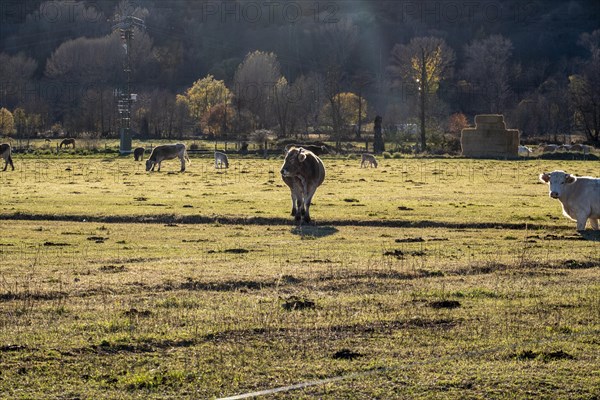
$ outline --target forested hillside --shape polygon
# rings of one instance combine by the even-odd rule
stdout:
[[[600,133],[600,3],[594,0],[392,1],[280,1],[268,2],[186,0],[1,1],[0,14],[0,134],[21,138],[52,134],[86,135],[99,137],[116,136],[119,122],[115,93],[126,85],[126,44],[117,26],[126,16],[139,17],[129,51],[132,91],[138,95],[133,107],[132,128],[141,137],[177,137],[203,134],[239,138],[265,130],[281,138],[320,130],[338,138],[371,133],[374,116],[381,115],[390,139],[400,141],[396,126],[424,126],[428,142],[436,142],[443,133],[455,133],[478,113],[504,113],[510,126],[521,129],[523,136],[545,136],[552,140],[580,132],[591,142],[598,141]]]

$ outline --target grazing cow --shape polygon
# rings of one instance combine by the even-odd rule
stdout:
[[[135,161],[143,161],[144,151],[145,153],[145,148],[143,147],[136,147],[133,152]]]
[[[589,218],[593,230],[599,230],[598,221],[600,217],[600,179],[589,177],[577,177],[558,170],[551,173],[542,173],[539,177],[542,182],[549,184],[549,196],[561,202],[563,209],[563,214],[570,219],[577,221],[577,230],[581,231],[585,230],[586,223]]]
[[[224,152],[215,151],[214,153],[215,165],[215,169],[219,168],[219,169],[223,168],[223,164],[227,169],[229,165],[227,154],[223,153]]]
[[[283,180],[291,190],[292,206],[292,214],[297,222],[303,218],[306,223],[310,222],[309,208],[317,187],[321,185],[325,177],[325,169],[323,164],[319,157],[312,152],[300,147],[289,148],[280,172]]]
[[[520,145],[518,147],[518,155],[520,156],[529,157],[532,152],[532,150],[526,146]]]
[[[375,169],[378,165],[377,161],[374,155],[366,153],[363,153],[361,159],[361,168],[367,164],[368,164],[367,168],[368,166],[375,167]]]
[[[72,145],[73,150],[75,147],[75,139],[73,138],[66,138],[61,141],[59,147],[62,148],[63,148],[63,146],[67,147],[68,145]]]
[[[581,144],[575,144],[570,146],[570,151],[577,152],[581,152],[584,154],[589,154],[590,152],[590,146]]]
[[[4,143],[0,144],[0,156],[4,159],[5,163],[5,165],[3,171],[6,171],[8,165],[10,164],[11,167],[14,172],[14,168],[15,169],[11,155],[12,151],[11,149],[11,145],[7,143]]]
[[[322,145],[323,146],[310,145],[290,144],[286,146],[284,150],[284,154],[288,154],[287,153],[292,147],[299,148],[301,147],[309,151],[318,156],[320,156],[324,154],[330,154],[329,150],[326,146]]]
[[[154,148],[149,158],[146,162],[146,171],[154,170],[155,165],[158,165],[158,172],[160,172],[161,164],[162,161],[177,158],[179,158],[181,162],[181,168],[180,172],[185,172],[185,163],[186,159],[191,165],[191,162],[187,154],[186,148],[185,144],[181,143],[174,144],[160,145]]]
[[[560,146],[553,144],[548,144],[550,145],[545,145],[541,146],[541,148],[542,152],[546,153],[547,152],[555,152],[558,148]]]

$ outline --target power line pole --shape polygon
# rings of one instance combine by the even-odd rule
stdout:
[[[132,147],[131,122],[131,111],[132,103],[137,100],[137,94],[131,93],[131,74],[132,70],[131,65],[131,44],[134,37],[134,26],[144,30],[145,25],[143,20],[134,16],[128,15],[129,16],[119,17],[118,22],[112,28],[115,32],[118,28],[126,54],[126,60],[124,66],[124,71],[126,74],[126,85],[124,90],[116,89],[114,94],[117,98],[117,103],[119,118],[120,147],[119,151],[122,156],[131,153]]]

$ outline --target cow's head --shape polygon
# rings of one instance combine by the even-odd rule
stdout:
[[[284,160],[283,166],[280,171],[283,177],[290,177],[297,176],[301,170],[303,164],[306,159],[308,151],[301,147],[297,148],[292,146],[288,151]]]
[[[551,173],[544,173],[540,174],[539,179],[543,182],[549,184],[549,195],[553,198],[558,199],[562,196],[564,189],[565,185],[573,184],[577,179],[575,176],[568,174],[563,171],[554,171]]]
[[[154,166],[154,161],[153,161],[149,159],[146,162],[146,171],[150,171]]]

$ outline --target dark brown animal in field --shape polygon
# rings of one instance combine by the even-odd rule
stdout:
[[[324,145],[320,146],[314,145],[289,144],[285,148],[283,153],[287,153],[292,147],[299,148],[301,147],[309,151],[318,156],[320,156],[326,154],[330,154],[330,152],[328,148]]]
[[[136,147],[133,152],[135,161],[143,161],[143,157],[145,150],[145,148],[141,147]]]
[[[292,147],[288,149],[281,171],[282,179],[291,190],[292,206],[292,214],[297,222],[303,218],[306,223],[311,221],[309,210],[312,199],[318,186],[320,186],[324,180],[325,176],[325,168],[320,158],[312,152],[307,150],[302,147]]]
[[[10,164],[11,167],[14,172],[14,168],[15,170],[11,154],[12,152],[11,145],[7,143],[4,143],[0,144],[0,155],[5,161],[5,165],[3,171],[6,171],[8,165]]]
[[[149,158],[146,162],[146,171],[154,170],[155,165],[158,165],[158,172],[160,172],[161,162],[165,160],[171,160],[169,159],[179,158],[181,162],[181,168],[180,172],[185,172],[185,163],[186,159],[191,165],[191,162],[187,154],[186,148],[185,144],[181,143],[174,144],[160,145],[154,148]]]
[[[60,143],[59,147],[62,148],[63,148],[63,146],[67,147],[68,145],[72,145],[73,150],[75,147],[75,139],[73,138],[64,138]]]

